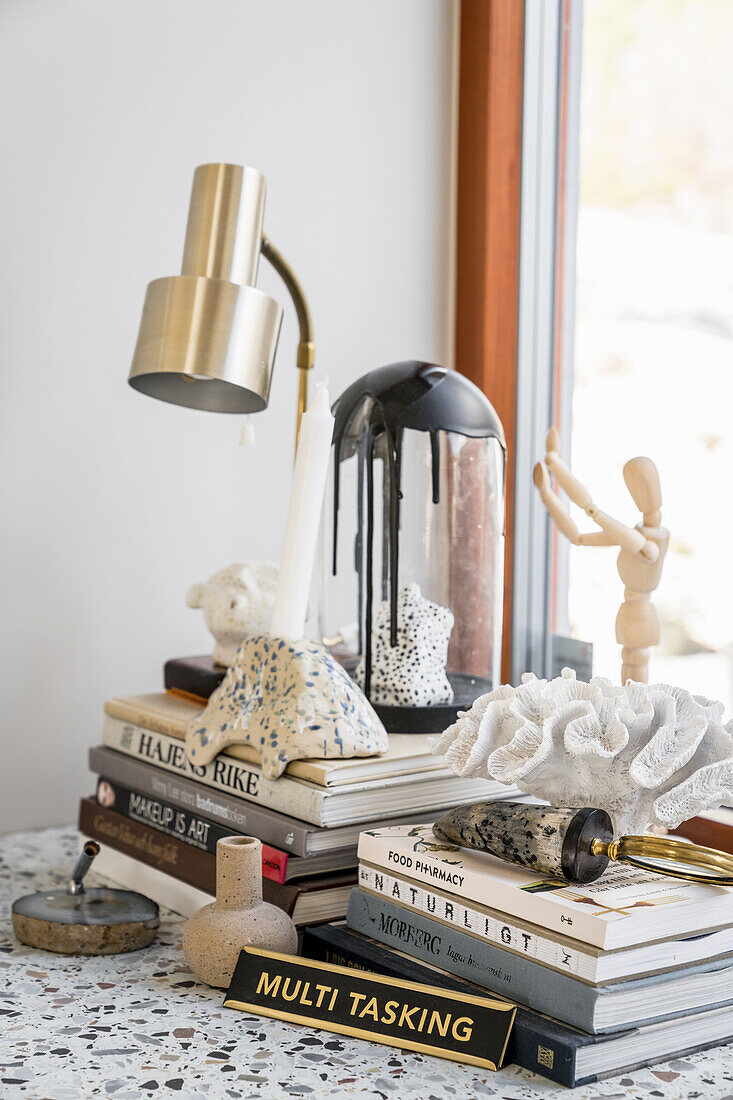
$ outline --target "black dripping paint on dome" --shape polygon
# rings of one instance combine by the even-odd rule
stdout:
[[[383,458],[390,611],[390,644],[397,645],[397,616],[400,510],[402,495],[402,451],[404,430],[411,430],[429,433],[431,447],[433,504],[440,501],[440,432],[450,432],[473,438],[493,438],[498,441],[505,462],[506,448],[502,425],[493,407],[481,390],[457,371],[418,361],[406,361],[379,368],[363,376],[346,389],[333,405],[334,435],[333,538],[331,572],[335,577],[337,570],[338,527],[341,463],[356,454],[358,463],[358,502],[356,560],[360,562],[365,548],[364,576],[359,572],[359,606],[365,608],[362,643],[365,695],[370,696],[372,664],[374,501],[374,457]]]

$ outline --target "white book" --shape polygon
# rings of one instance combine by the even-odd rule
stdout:
[[[435,837],[430,824],[420,827],[398,826],[361,832],[358,849],[359,860],[444,889],[466,901],[477,901],[509,916],[516,916],[549,930],[604,949],[613,949],[729,926],[733,921],[733,891],[720,887],[700,885],[645,872],[626,865],[611,865],[599,881],[581,886],[570,885],[558,879],[543,878],[527,870],[503,862],[492,855],[451,845]]]
[[[389,740],[389,748],[385,753],[366,757],[290,760],[285,769],[286,776],[305,780],[324,787],[400,777],[410,778],[413,774],[431,772],[436,776],[448,777],[453,773],[445,764],[443,756],[432,754],[430,735],[425,734],[391,734]],[[202,713],[202,704],[167,692],[111,698],[104,706],[107,715],[181,740],[185,738],[189,723]],[[255,748],[246,744],[227,746],[227,754],[246,764],[259,765],[259,755]]]
[[[159,905],[187,918],[203,906],[209,904],[214,900],[212,896],[158,869],[138,861],[104,844],[94,861],[92,874],[109,880],[115,885],[138,892],[152,899]]]
[[[432,919],[473,936],[478,940],[493,943],[509,953],[526,958],[592,985],[599,985],[629,977],[637,978],[724,956],[733,950],[733,926],[681,939],[670,939],[614,951],[603,951],[579,941],[551,933],[530,922],[512,918],[477,902],[463,902],[458,896],[398,875],[394,875],[365,863],[359,865],[359,886],[426,915]]]
[[[188,761],[183,740],[110,716],[105,719],[102,741],[105,746],[157,767],[193,778],[204,785],[226,791],[248,801],[262,805],[319,826],[331,827],[369,821],[398,814],[437,813],[440,808],[477,800],[512,798],[517,794],[515,789],[487,780],[467,779],[451,775],[436,777],[430,772],[413,776],[401,776],[328,787],[285,775],[275,780],[266,780],[257,764],[245,763],[227,753],[222,753],[206,766],[194,766]]]

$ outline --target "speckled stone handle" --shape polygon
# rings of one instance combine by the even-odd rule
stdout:
[[[605,871],[609,859],[605,856],[594,856],[590,850],[591,841],[596,838],[606,841],[613,839],[612,820],[604,810],[591,808],[537,806],[514,802],[484,802],[455,808],[433,825],[435,835],[460,846],[486,851],[504,861],[529,868],[539,873],[562,878],[574,883],[587,883],[595,880]]]

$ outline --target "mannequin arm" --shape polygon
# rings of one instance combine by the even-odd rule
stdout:
[[[550,473],[556,480],[559,485],[566,493],[571,501],[586,511],[593,503],[590,494],[583,484],[575,477],[556,451],[548,450],[545,459],[546,465]]]
[[[605,547],[618,545],[611,536],[602,531],[586,533],[580,535],[579,544],[583,546],[600,546]]]
[[[568,519],[576,533],[576,538],[572,538],[557,519],[544,497],[545,505],[560,529],[573,541],[581,545],[617,545],[628,552],[639,555],[652,562],[659,557],[659,548],[636,529],[627,526],[597,508],[585,486],[576,478],[560,456],[560,435],[552,426],[547,435],[546,443],[547,451],[546,458],[547,468],[570,499],[578,506],[601,528],[601,532],[586,536],[580,535],[573,521]],[[535,472],[535,483],[542,492]],[[546,491],[551,491],[548,477]],[[558,505],[563,507],[555,495]]]
[[[595,507],[592,503],[586,510],[587,513],[606,535],[611,539],[611,543],[619,546],[630,553],[639,555],[651,562],[656,561],[659,556],[659,547],[644,536],[638,529],[628,527]]]
[[[552,489],[548,472],[545,466],[541,463],[537,463],[534,468],[533,478],[535,485],[539,491],[542,500],[550,516],[561,533],[567,537],[573,544],[580,545],[584,536],[581,535],[579,530],[557,495]]]

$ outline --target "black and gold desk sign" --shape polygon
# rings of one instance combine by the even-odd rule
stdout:
[[[501,1066],[516,1012],[515,1006],[505,1001],[469,995],[353,969],[247,947],[241,951],[225,1001],[225,1006],[290,1022],[299,1023],[494,1070]]]

